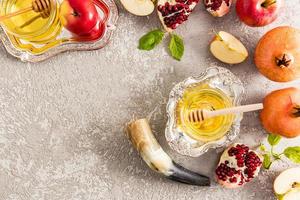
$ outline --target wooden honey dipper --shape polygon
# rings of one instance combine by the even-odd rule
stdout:
[[[48,18],[50,15],[50,13],[52,5],[52,0],[33,0],[32,4],[31,6],[9,14],[2,16],[0,16],[0,22],[13,17],[27,12],[32,11],[39,13],[42,18]]]
[[[228,108],[217,110],[199,109],[194,110],[189,113],[188,118],[189,122],[195,123],[197,122],[201,122],[209,118],[210,118],[223,115],[232,114],[236,114],[253,111],[259,110],[263,109],[263,104],[261,103],[257,104],[255,104],[240,106]]]

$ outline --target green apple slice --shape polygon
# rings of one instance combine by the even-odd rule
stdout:
[[[299,200],[300,198],[300,169],[299,167],[297,168],[293,168],[286,170],[283,172],[275,179],[274,184],[274,190],[279,200]]]
[[[243,62],[248,56],[248,52],[244,45],[236,38],[232,35],[226,32],[222,31],[220,31],[220,32],[216,34],[216,36],[210,45],[210,50],[213,55],[219,60],[225,63],[232,64],[237,64]]]
[[[155,7],[154,3],[150,0],[121,0],[121,2],[125,9],[129,12],[135,15],[140,16],[145,16],[149,15],[154,11]]]
[[[300,198],[300,189],[293,189],[287,193],[280,198],[279,200],[299,200]]]

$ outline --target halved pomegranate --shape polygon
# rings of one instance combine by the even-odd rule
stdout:
[[[232,0],[204,0],[204,3],[206,8],[209,13],[216,17],[221,17],[227,14],[230,10],[230,8],[232,4]]]
[[[199,1],[200,0],[158,0],[157,6],[158,14],[159,17],[166,31],[171,32],[174,30],[181,24],[188,19],[189,16]]]
[[[257,176],[259,172],[262,165],[262,160],[261,156],[254,151],[249,149],[249,147],[243,144],[234,144],[224,151],[220,159],[220,161],[215,172],[218,183],[222,185],[227,188],[236,188],[242,186],[248,182],[250,182],[253,178]]]

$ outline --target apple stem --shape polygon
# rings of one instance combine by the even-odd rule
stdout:
[[[75,11],[71,14],[76,17],[80,16],[78,12],[76,11]]]
[[[223,41],[222,37],[220,36],[218,32],[217,33],[214,29],[212,30],[213,32],[216,36],[218,38],[222,41]]]
[[[276,0],[266,0],[260,5],[265,8],[266,8],[276,3],[278,1]]]
[[[293,57],[289,54],[284,54],[279,57],[275,57],[275,59],[277,66],[282,68],[289,67],[293,62]]]

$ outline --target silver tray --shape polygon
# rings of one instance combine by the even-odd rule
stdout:
[[[11,40],[12,37],[4,31],[2,26],[0,24],[0,39],[8,53],[19,59],[24,62],[39,62],[45,60],[63,52],[70,51],[96,50],[100,49],[106,46],[110,40],[113,33],[116,28],[116,24],[118,19],[118,8],[113,0],[100,0],[109,8],[110,12],[109,12],[107,20],[105,21],[106,29],[103,35],[98,39],[93,41],[85,42],[81,42],[75,41],[62,43],[49,49],[42,53],[38,54],[34,54],[27,50],[23,49],[19,49],[15,47]]]

